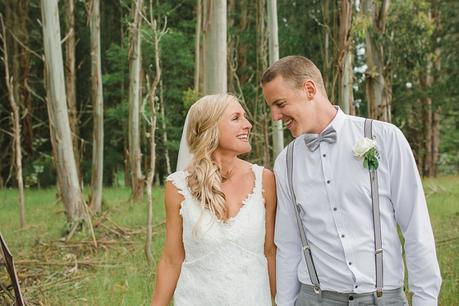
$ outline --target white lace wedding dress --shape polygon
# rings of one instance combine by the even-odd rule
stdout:
[[[262,193],[262,177],[263,167],[253,165],[252,169],[255,176],[255,183],[252,191],[245,200],[238,214],[226,222],[222,222],[207,210],[202,208],[197,200],[192,197],[186,182],[187,173],[183,171],[174,172],[168,178],[185,198],[180,210],[183,220],[183,240],[185,251],[185,259],[182,265],[181,272],[174,295],[174,306],[181,306],[272,306],[271,301],[266,258],[264,254],[265,224],[265,212],[264,199]],[[197,236],[194,232],[196,223],[199,222]]]

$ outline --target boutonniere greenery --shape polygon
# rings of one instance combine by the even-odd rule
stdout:
[[[359,159],[363,159],[363,166],[371,171],[375,171],[379,165],[379,160],[380,156],[376,148],[376,140],[368,138],[364,138],[357,141],[353,150],[355,157]]]

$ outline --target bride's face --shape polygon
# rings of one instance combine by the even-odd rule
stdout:
[[[217,151],[228,153],[232,153],[237,155],[249,152],[252,149],[249,141],[249,136],[252,126],[246,117],[246,113],[242,107],[238,102],[231,102],[218,122],[219,134],[219,145]]]

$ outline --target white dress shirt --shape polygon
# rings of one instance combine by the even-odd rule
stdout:
[[[363,167],[363,161],[353,156],[353,149],[356,142],[364,137],[364,118],[349,116],[338,109],[337,115],[330,124],[337,131],[337,143],[321,142],[319,148],[313,152],[308,150],[301,135],[295,140],[293,170],[293,183],[296,196],[304,211],[301,217],[304,225],[322,290],[350,293],[375,292],[375,264],[371,193],[368,169]],[[436,305],[441,283],[441,277],[436,256],[435,245],[422,185],[409,144],[399,129],[394,125],[374,120],[373,131],[380,157],[378,170],[380,209],[384,268],[383,273],[384,290],[400,288],[404,283],[404,271],[401,243],[396,229],[399,224],[405,239],[405,249],[410,291],[414,292],[413,305]],[[276,159],[274,169],[276,180],[278,201],[275,231],[275,242],[277,246],[277,289],[276,302],[279,306],[294,305],[301,283],[311,284],[302,250],[288,185],[286,165],[286,148]]]

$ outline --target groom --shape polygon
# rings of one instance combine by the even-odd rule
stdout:
[[[400,130],[391,124],[374,120],[368,127],[372,134],[364,140],[364,125],[365,119],[347,115],[329,102],[320,71],[310,60],[300,56],[288,56],[272,64],[264,73],[261,81],[266,102],[271,110],[273,120],[282,120],[295,138],[290,158],[293,184],[289,184],[287,169],[287,148],[282,151],[275,162],[274,171],[276,176],[278,203],[276,221],[275,240],[277,247],[277,289],[276,302],[278,306],[291,305],[375,305],[379,304],[408,305],[403,289],[404,281],[404,270],[401,245],[397,230],[399,224],[405,240],[405,254],[410,289],[413,293],[413,305],[436,305],[441,282],[441,278],[435,250],[435,245],[422,185],[410,147]],[[370,183],[369,165],[374,171],[377,183]]]

